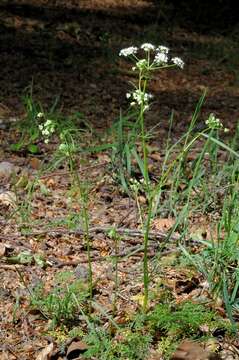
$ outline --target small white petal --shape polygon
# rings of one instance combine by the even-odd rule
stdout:
[[[141,45],[141,49],[142,49],[147,52],[152,51],[156,50],[155,49],[155,46],[153,44],[149,43],[145,43]]]
[[[160,54],[160,52],[156,54],[154,59],[154,63],[157,65],[162,65],[167,64],[168,60],[168,58],[167,54],[166,54],[162,52]]]
[[[121,49],[119,53],[119,56],[125,56],[125,57],[136,54],[138,50],[138,48],[133,46],[123,49]]]
[[[182,69],[183,69],[184,65],[184,61],[180,58],[178,57],[174,57],[173,59],[172,57],[172,62],[176,65]]]
[[[169,48],[165,46],[158,46],[156,50],[156,52],[167,54],[168,54],[169,50]]]

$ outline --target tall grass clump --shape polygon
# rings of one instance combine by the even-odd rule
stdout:
[[[221,198],[220,206],[217,210],[217,219],[213,224],[208,240],[196,239],[202,247],[201,251],[192,255],[186,247],[181,247],[183,253],[190,262],[204,277],[207,282],[208,289],[214,300],[224,305],[229,318],[234,325],[239,313],[239,253],[238,249],[239,243],[239,229],[238,225],[239,219],[239,198],[238,194],[239,180],[238,172],[239,166],[239,154],[236,150],[236,144],[237,132],[229,145],[219,139],[218,134],[212,133],[216,126],[222,128],[222,125],[216,124],[214,120],[214,124],[209,124],[213,129],[209,134],[203,133],[200,134],[206,139],[207,146],[212,145],[211,150],[211,158],[215,157],[211,167],[212,171],[210,175],[214,182],[214,187],[213,191]],[[224,150],[224,154],[228,154],[226,163],[219,162],[217,154],[220,150]],[[204,155],[202,150],[201,157]]]

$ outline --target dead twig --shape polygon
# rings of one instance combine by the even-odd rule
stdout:
[[[47,174],[40,176],[41,181],[43,179],[45,179],[51,177],[58,176],[62,176],[70,174],[70,170],[66,171],[58,171],[48,174]],[[78,173],[79,174],[81,174],[85,172],[93,169],[100,168],[106,165],[108,165],[108,162],[102,162],[102,163],[89,166],[88,166],[84,168],[79,170]]]
[[[20,269],[24,269],[25,266],[20,264],[15,264],[13,265],[0,263],[0,269],[9,270],[18,271]]]
[[[41,236],[43,235],[58,236],[66,234],[73,235],[84,235],[85,233],[83,229],[77,228],[79,229],[74,230],[60,229],[56,229],[52,230],[46,229],[40,231],[30,232],[26,234],[20,236],[27,236],[25,237],[34,236]],[[149,231],[149,239],[154,240],[162,241],[168,239],[174,241],[178,241],[180,237],[179,235],[174,235],[167,233],[159,231]],[[144,235],[143,230],[119,227],[114,229],[118,234],[130,237],[143,237]],[[89,233],[92,234],[102,233],[106,234],[113,228],[110,226],[96,226],[89,229]]]

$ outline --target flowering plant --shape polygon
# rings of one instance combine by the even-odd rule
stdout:
[[[126,93],[126,98],[130,101],[130,105],[134,107],[138,110],[138,116],[137,121],[140,128],[141,142],[143,153],[143,162],[137,154],[137,160],[143,176],[145,191],[147,198],[148,207],[147,207],[145,219],[142,219],[142,225],[144,233],[144,257],[143,261],[144,283],[144,295],[143,308],[146,312],[148,304],[149,279],[148,262],[148,249],[149,231],[151,223],[153,210],[153,193],[150,181],[148,167],[148,160],[147,139],[144,120],[144,113],[149,109],[150,101],[153,97],[153,95],[147,92],[147,88],[151,73],[157,70],[176,66],[183,69],[184,63],[182,59],[178,57],[169,58],[169,48],[165,46],[156,46],[150,43],[145,43],[140,46],[140,48],[133,46],[120,50],[119,56],[131,58],[130,59],[134,62],[133,71],[138,72],[138,78],[137,85],[134,85],[133,91]],[[143,53],[143,57],[139,56]]]
[[[149,101],[153,98],[152,94],[146,93],[146,87],[150,72],[160,69],[165,68],[174,67],[176,66],[183,69],[184,63],[182,59],[178,57],[174,57],[170,58],[169,53],[169,48],[161,45],[157,47],[150,43],[145,43],[140,46],[140,48],[133,46],[126,48],[120,50],[119,56],[125,57],[129,57],[135,63],[132,68],[133,72],[138,70],[139,74],[139,82],[137,87],[134,91],[126,93],[126,97],[130,100],[130,105],[133,106],[139,105],[142,111],[145,111],[149,109]],[[143,53],[144,57],[140,58],[138,54]]]
[[[46,121],[38,126],[41,133],[44,138],[44,141],[47,145],[49,142],[49,140],[51,136],[52,136],[55,131],[55,124],[52,120],[48,119],[46,119]],[[37,115],[37,116],[39,119],[44,118],[44,114],[41,112],[40,111]]]
[[[229,131],[229,129],[224,127],[223,123],[221,122],[219,118],[216,118],[215,114],[211,113],[208,118],[205,122],[206,126],[207,125],[209,129],[220,130],[224,130],[225,133]]]

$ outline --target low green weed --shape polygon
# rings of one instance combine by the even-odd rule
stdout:
[[[99,358],[103,360],[115,360],[119,359],[124,360],[124,359],[133,360],[142,360],[146,358],[152,338],[150,334],[142,333],[138,330],[137,332],[132,331],[129,327],[121,330],[116,334],[115,338],[111,338],[109,334],[102,328],[91,332],[84,337],[84,341],[88,344],[89,349],[84,353],[85,358],[90,358],[95,357]]]
[[[38,153],[39,149],[36,143],[40,136],[40,131],[38,125],[38,120],[37,115],[41,110],[41,106],[33,101],[32,96],[32,92],[31,92],[23,97],[23,101],[26,115],[22,120],[15,125],[20,136],[20,139],[16,143],[11,145],[11,150],[16,151],[21,151],[25,149],[31,153]]]
[[[89,328],[89,334],[82,338],[87,343],[88,349],[84,354],[85,358],[90,358],[94,357],[106,360],[126,359],[133,360],[140,360],[147,359],[150,347],[156,349],[158,355],[166,359],[170,359],[177,346],[183,339],[202,340],[212,337],[212,333],[219,328],[224,331],[230,333],[231,329],[230,324],[221,319],[216,313],[199,304],[195,304],[191,302],[186,302],[179,305],[171,304],[167,303],[156,305],[154,309],[145,314],[138,314],[128,325],[117,330],[113,338],[104,328],[100,327]],[[207,333],[203,333],[203,324],[207,329]]]
[[[76,280],[71,272],[65,272],[59,274],[55,280],[54,288],[47,291],[44,288],[43,284],[37,287],[31,291],[30,306],[34,308],[39,310],[50,322],[50,327],[54,329],[57,325],[62,324],[66,324],[72,321],[76,321],[78,316],[81,312],[79,306],[83,308],[86,304],[87,299],[89,295],[88,287],[80,280]]]
[[[31,92],[23,97],[23,101],[25,109],[25,117],[15,125],[19,134],[20,138],[17,143],[10,146],[13,151],[21,151],[26,150],[31,153],[35,154],[40,152],[40,148],[39,143],[43,140],[47,145],[53,135],[57,135],[61,139],[63,144],[75,143],[80,149],[79,132],[85,131],[87,130],[89,134],[92,130],[89,124],[80,112],[76,112],[72,115],[66,117],[61,114],[57,109],[58,100],[55,101],[48,111],[44,111],[42,105],[33,100],[32,89]]]
[[[176,306],[172,303],[168,304],[158,304],[147,317],[146,323],[152,333],[156,334],[159,339],[157,348],[165,360],[171,358],[172,353],[176,348],[179,342],[184,339],[203,340],[212,337],[212,332],[219,328],[222,329],[226,332],[230,332],[231,330],[230,324],[227,323],[218,316],[215,312],[208,309],[202,305],[189,302],[185,302]],[[206,334],[202,332],[203,325],[205,325],[208,329]]]

